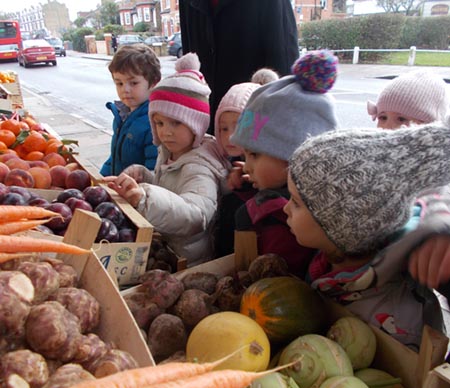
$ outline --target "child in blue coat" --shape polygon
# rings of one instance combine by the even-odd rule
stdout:
[[[160,65],[159,60],[151,48],[144,44],[123,46],[117,51],[108,67],[112,75],[120,101],[106,103],[106,107],[112,111],[114,117],[113,126],[113,135],[111,143],[111,154],[102,166],[100,173],[105,176],[118,175],[127,167],[133,164],[145,165],[148,169],[153,170],[156,162],[157,154],[157,147],[153,144],[153,140],[150,122],[148,116],[148,100],[151,88],[161,79]]]

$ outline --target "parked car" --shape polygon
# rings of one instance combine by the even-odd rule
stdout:
[[[66,56],[66,51],[64,47],[63,42],[58,38],[53,38],[49,37],[51,38],[45,38],[45,40],[51,44],[54,48],[55,50],[55,54],[61,56]]]
[[[57,64],[55,50],[53,46],[44,39],[33,39],[31,40],[23,40],[20,48],[18,54],[18,59],[19,65],[27,68],[31,66],[29,65],[40,63],[51,64],[55,67]]]
[[[151,46],[160,46],[167,41],[166,37],[162,36],[150,36],[144,40],[144,43]]]
[[[180,58],[183,54],[181,38],[181,34],[179,31],[170,37],[167,43],[167,51],[168,55],[177,56],[175,57]]]
[[[125,45],[130,45],[138,43],[142,43],[144,42],[142,38],[138,35],[134,35],[128,34],[130,35],[121,35],[119,36],[117,41],[119,47]]]

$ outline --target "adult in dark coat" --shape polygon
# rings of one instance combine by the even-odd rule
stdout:
[[[292,7],[291,0],[179,0],[180,21],[183,52],[195,52],[199,57],[201,64],[201,71],[204,75],[212,91],[210,98],[211,117],[214,117],[218,105],[221,99],[232,85],[249,81],[254,72],[263,67],[268,67],[276,71],[282,76],[290,73],[290,67],[299,56],[297,27]],[[208,133],[213,133],[213,119]]]

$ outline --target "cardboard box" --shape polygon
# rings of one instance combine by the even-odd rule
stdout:
[[[152,225],[144,218],[127,202],[112,190],[104,186],[111,196],[113,202],[121,209],[134,225],[137,231],[136,240],[134,243],[99,243],[93,244],[93,248],[96,254],[112,278],[116,280],[119,286],[132,285],[137,284],[139,276],[145,272],[152,239],[153,229]],[[51,201],[57,198],[61,191],[55,190],[49,190],[31,189],[29,190]]]
[[[448,369],[449,365],[444,363],[448,342],[448,337],[428,327],[424,329],[420,352],[416,353],[376,327],[372,327],[377,339],[377,349],[373,366],[402,379],[403,388],[450,388],[450,373]],[[181,280],[186,274],[199,271],[212,273],[222,276],[230,274],[237,270],[244,270],[248,268],[250,262],[257,257],[256,242],[256,235],[252,232],[235,232],[235,253],[179,272],[175,275]],[[352,314],[342,306],[327,300],[327,310],[329,314],[329,326],[340,317]],[[129,295],[139,290],[140,285],[121,292],[123,296]]]
[[[13,110],[20,109],[24,108],[24,104],[19,80],[18,74],[14,72],[9,72],[15,77],[15,82],[5,83],[0,83],[1,90],[8,92],[8,97],[5,99],[0,99],[0,109],[7,110]]]
[[[101,305],[101,322],[95,333],[106,342],[113,342],[119,349],[129,352],[136,360],[141,367],[155,365],[154,361],[139,328],[115,285],[94,252],[86,255],[71,255],[61,254],[56,257],[75,268],[79,276],[79,286],[93,295]],[[101,219],[95,214],[77,209],[74,214],[74,222],[70,224],[63,241],[88,249],[90,248],[100,226]]]

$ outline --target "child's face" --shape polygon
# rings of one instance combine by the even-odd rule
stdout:
[[[234,144],[230,143],[230,138],[235,131],[237,123],[239,117],[239,113],[235,112],[225,111],[220,115],[218,123],[219,127],[219,139],[220,143],[226,152],[228,156],[235,157],[242,156],[244,152],[242,148]]]
[[[387,112],[382,112],[378,114],[377,119],[377,128],[388,129],[392,129],[392,130],[400,128],[402,126],[410,126],[411,123],[420,124],[421,122],[410,117],[405,116],[400,114],[396,112],[389,111]]]
[[[249,175],[249,178],[253,185],[253,187],[259,190],[266,189],[276,189],[285,186],[287,181],[287,170],[288,164],[285,160],[278,159],[268,155],[260,153],[256,153],[248,150],[244,150],[245,159],[244,172]]]
[[[289,175],[287,181],[288,189],[291,196],[289,202],[282,208],[287,215],[287,224],[295,236],[298,243],[306,247],[318,249],[324,252],[336,252],[337,248],[334,243],[331,242],[321,227],[313,217],[301,198],[295,185]]]
[[[132,111],[136,109],[149,98],[150,90],[153,85],[149,85],[148,81],[141,75],[129,74],[114,72],[112,74],[113,80],[115,84],[118,96],[123,103]]]
[[[192,146],[195,137],[191,129],[179,121],[155,112],[153,116],[153,120],[156,126],[157,134],[161,142],[168,150],[171,154],[171,159],[176,160],[185,153],[192,150]]]

